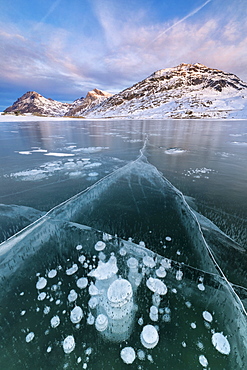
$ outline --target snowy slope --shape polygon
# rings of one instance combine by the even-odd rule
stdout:
[[[76,100],[77,104],[69,109],[69,110],[66,115],[71,116],[79,116],[84,115],[89,112],[91,111],[91,109],[97,106],[108,98],[112,96],[112,94],[96,89],[93,90],[87,93],[86,98],[80,101],[80,99]]]
[[[54,116],[63,116],[67,112],[71,105],[67,103],[63,103],[50,99],[46,98],[34,91],[29,91],[21,97],[11,106],[4,110],[5,113],[17,112],[22,114],[25,113],[29,113],[45,115]]]
[[[247,118],[247,84],[241,81],[238,77],[233,74],[214,69],[209,68],[201,64],[198,63],[194,64],[181,64],[176,67],[159,70],[144,80],[107,99],[102,104],[86,114],[86,118],[114,117],[119,118],[204,118]]]

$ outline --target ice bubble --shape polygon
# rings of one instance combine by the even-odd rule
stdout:
[[[145,247],[145,242],[144,241],[140,241],[139,244],[139,246],[144,247]]]
[[[21,291],[20,296],[22,296],[26,293],[22,292]]]
[[[96,319],[95,324],[96,329],[101,332],[102,331],[106,330],[106,329],[108,325],[108,320],[107,316],[106,316],[103,314],[99,314]]]
[[[81,320],[83,316],[83,312],[81,308],[82,307],[76,306],[75,306],[71,312],[70,314],[70,318],[71,322],[75,324],[75,323],[79,323]]]
[[[48,272],[48,277],[50,278],[54,278],[57,274],[57,270],[53,269]]]
[[[21,316],[25,315],[26,311],[27,310],[22,310],[20,314],[21,314]]]
[[[55,317],[54,315],[50,321],[51,327],[53,328],[57,328],[55,327],[59,326],[60,322],[60,319],[58,315],[55,315]]]
[[[185,305],[189,308],[191,308],[192,305],[191,302],[187,301],[186,300]]]
[[[82,368],[85,369],[87,369],[87,365],[88,367],[87,363],[84,363]]]
[[[197,347],[202,350],[204,349],[204,346],[202,342],[198,341],[197,343]]]
[[[171,309],[169,307],[165,307],[164,311],[165,309],[165,313],[170,314],[171,313]]]
[[[108,289],[107,293],[107,297],[109,302],[112,307],[121,307],[131,300],[131,299],[133,295],[132,287],[129,281],[125,279],[118,279],[113,282]]]
[[[126,249],[122,247],[119,251],[119,252],[121,256],[125,256],[127,253]]]
[[[79,357],[78,356],[77,361],[78,364],[81,363],[82,359],[83,358]]]
[[[163,321],[168,323],[169,322],[171,321],[171,317],[169,313],[165,313],[162,317],[162,319]]]
[[[97,306],[99,302],[97,297],[93,296],[89,299],[88,304],[91,309],[97,308],[95,307]]]
[[[183,341],[182,344],[183,347],[185,348],[187,346],[186,342]]]
[[[86,259],[87,258],[83,255],[82,255],[80,256],[79,256],[78,260],[82,265]]]
[[[165,295],[167,292],[167,288],[165,284],[160,280],[155,278],[150,277],[147,281],[146,284],[149,289],[155,293],[159,294],[160,295]]]
[[[212,343],[213,345],[220,353],[228,355],[230,352],[230,345],[228,341],[226,336],[223,335],[223,333],[217,333],[219,332],[212,334]]]
[[[171,260],[170,260],[166,258],[164,258],[163,260],[162,258],[161,265],[166,269],[170,269],[171,267]]]
[[[50,311],[50,307],[49,306],[45,306],[43,312],[44,314],[48,314]]]
[[[209,322],[212,322],[213,318],[210,312],[206,311],[203,311],[203,315],[202,313],[204,320],[205,320]]]
[[[92,348],[90,347],[88,347],[85,352],[86,355],[89,356],[92,354]]]
[[[92,177],[96,177],[100,174],[97,172],[91,172],[87,174],[89,175],[87,176]]]
[[[63,349],[66,354],[68,354],[72,352],[74,350],[75,346],[75,341],[73,336],[71,335],[70,335],[66,337],[63,342]]]
[[[166,271],[164,267],[162,266],[160,266],[156,271],[156,275],[160,278],[164,278],[166,275]]]
[[[152,296],[152,301],[153,305],[158,307],[160,305],[161,299],[159,294],[158,293],[154,293]]]
[[[204,287],[203,283],[199,283],[197,286],[200,291],[204,291],[205,289],[205,285]]]
[[[76,248],[76,250],[81,250],[83,248],[82,245],[77,245]]]
[[[89,286],[89,289],[88,290],[90,295],[93,296],[98,295],[100,293],[98,289],[94,284],[92,281]]]
[[[200,364],[204,367],[207,367],[208,366],[208,362],[207,358],[203,355],[201,355],[199,356],[199,360]]]
[[[48,346],[46,351],[48,352],[46,353],[50,353],[52,349],[52,347],[50,346]]]
[[[81,289],[86,288],[88,284],[88,279],[85,277],[81,277],[83,278],[79,278],[76,283],[77,287]]]
[[[42,277],[41,276],[38,280],[38,282],[36,284],[36,288],[40,290],[45,288],[46,284],[47,286],[47,282],[46,278]]]
[[[140,336],[141,342],[142,343],[144,347],[149,349],[154,348],[157,344],[159,340],[159,336],[157,331],[155,327],[151,325],[148,325],[144,326]]]
[[[95,319],[93,315],[90,313],[89,312],[87,319],[87,324],[89,325],[93,325],[95,323]]]
[[[177,293],[177,289],[175,288],[174,287],[171,291],[175,294]]]
[[[180,270],[179,269],[176,273],[176,280],[180,281],[181,279],[182,281],[183,274],[184,273]]]
[[[152,321],[158,321],[158,308],[155,306],[151,306],[150,308],[150,312],[149,316]]]
[[[192,322],[191,324],[191,328],[195,329],[196,327],[196,323]]]
[[[104,261],[105,261],[106,257],[106,256],[101,250],[98,255],[99,260]]]
[[[145,256],[143,259],[143,264],[148,267],[153,268],[156,264],[153,258],[149,256]]]
[[[70,290],[70,292],[68,296],[68,298],[69,302],[73,302],[77,299],[78,295],[74,289]]]
[[[134,361],[136,357],[136,354],[133,348],[131,347],[126,347],[122,349],[120,355],[124,363],[125,362],[127,364],[132,364]]]
[[[141,327],[143,325],[144,321],[142,317],[141,316],[138,320],[138,323]]]
[[[46,293],[45,292],[41,292],[38,296],[38,298],[36,298],[40,301],[44,300],[46,297]]]
[[[32,341],[35,335],[33,332],[29,332],[26,337],[26,342],[28,343]]]
[[[73,274],[78,271],[78,265],[76,264],[72,264],[74,265],[70,268],[66,270],[66,274],[69,276]]]
[[[138,266],[138,260],[136,258],[132,257],[130,257],[127,261],[127,266],[131,269],[136,269]]]
[[[169,236],[166,236],[165,239],[167,241],[171,241],[173,239]]]
[[[103,241],[98,241],[95,245],[94,247],[96,251],[101,251],[105,249],[106,245]]]
[[[143,350],[139,349],[137,352],[138,359],[141,360],[145,360],[145,352]]]
[[[152,364],[154,362],[153,358],[151,354],[149,354],[148,353],[147,358]]]

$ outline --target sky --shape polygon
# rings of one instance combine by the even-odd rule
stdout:
[[[201,63],[209,67],[233,73],[247,82],[247,11],[246,0],[111,0],[0,0],[0,110],[5,109],[27,91],[35,91],[46,97],[65,102],[69,102],[86,95],[88,91],[97,88],[112,93],[116,93],[144,79],[157,70],[176,66],[182,63]]]

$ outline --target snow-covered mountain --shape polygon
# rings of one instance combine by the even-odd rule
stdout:
[[[22,114],[25,113],[39,114],[43,115],[56,116],[62,116],[70,109],[70,104],[66,103],[62,103],[51,99],[46,98],[34,91],[29,91],[21,97],[11,106],[5,109],[4,113],[11,113],[17,112]]]
[[[109,98],[91,111],[86,114],[87,118],[113,117],[120,118],[210,118],[247,118],[247,84],[241,81],[236,75],[218,70],[209,68],[199,63],[193,64],[183,64],[176,67],[163,69],[156,72],[142,81]]]
[[[161,69],[145,79],[115,95],[96,89],[89,92],[85,98],[79,98],[71,104],[58,102],[51,99],[47,99],[35,92],[27,92],[10,107],[5,110],[5,112],[33,113],[52,116],[82,116],[88,118],[138,118],[142,119],[186,118],[247,118],[247,84],[240,80],[236,75],[207,67],[199,63],[193,64],[183,64],[173,68]]]
[[[68,112],[65,114],[68,116],[79,116],[86,115],[89,111],[90,113],[91,109],[97,106],[108,98],[112,96],[112,94],[97,89],[91,90],[93,91],[88,92],[85,98],[81,100],[82,99],[78,99],[73,103],[77,102],[77,104],[70,108]]]

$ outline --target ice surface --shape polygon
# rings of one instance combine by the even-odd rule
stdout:
[[[132,368],[171,368],[182,370],[186,364],[189,369],[203,367],[233,369],[244,368],[247,361],[247,326],[244,289],[240,284],[246,284],[244,252],[207,220],[201,217],[188,206],[183,195],[142,157],[102,179],[86,190],[53,209],[41,218],[3,243],[0,248],[1,308],[1,368],[18,368],[20,359],[24,368],[42,368],[44,360],[48,368],[78,368],[77,361],[80,357],[81,367],[91,369],[120,368],[133,359]],[[238,287],[229,283],[229,265],[235,262],[228,258],[231,249],[239,265],[231,275]],[[97,241],[105,241],[104,252],[94,249]],[[47,294],[43,300],[36,299],[39,293]],[[135,354],[129,349],[122,353],[124,348],[132,348]]]

